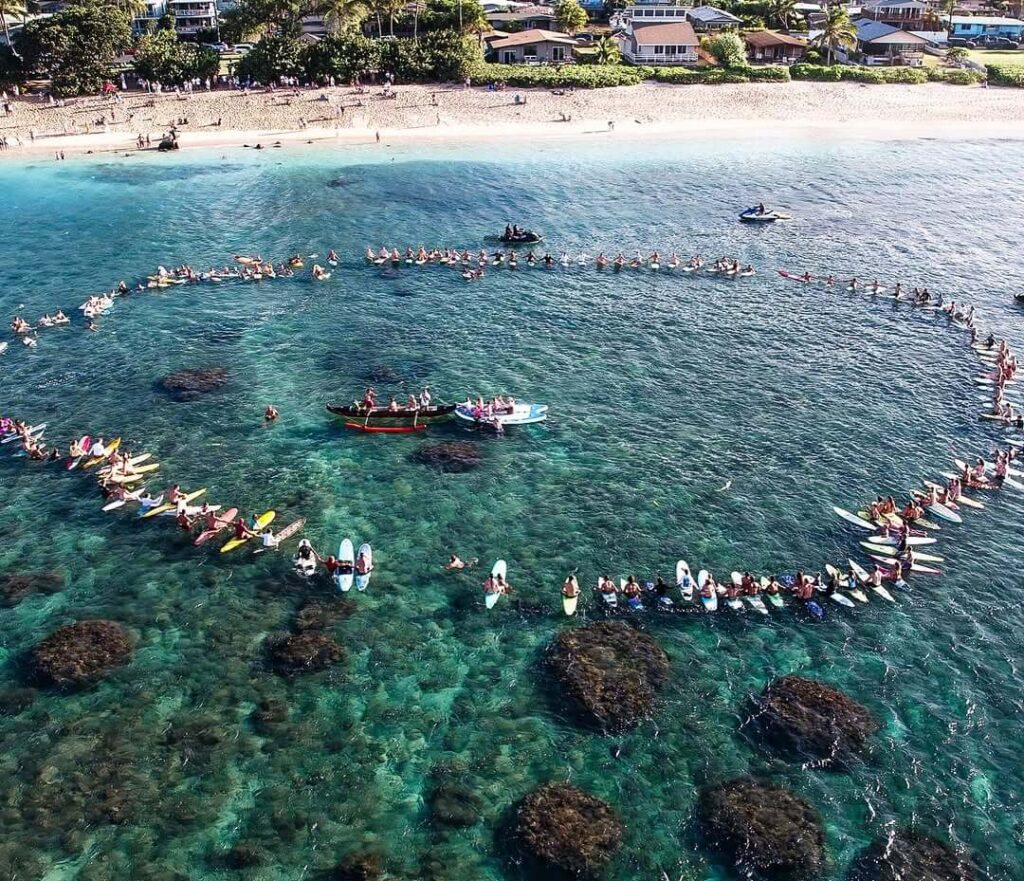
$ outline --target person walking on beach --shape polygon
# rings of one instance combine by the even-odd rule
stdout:
[[[376,142],[379,144],[381,140],[380,132],[378,131],[377,131],[375,136],[376,138]]]

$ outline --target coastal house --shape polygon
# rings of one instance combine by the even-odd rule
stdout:
[[[920,35],[881,22],[861,19],[855,22],[857,30],[857,50],[862,56],[863,63],[869,65],[888,65],[921,66],[923,62],[923,52],[929,41]]]
[[[692,25],[686,21],[644,24],[630,23],[625,31],[614,36],[621,54],[626,61],[633,64],[660,66],[675,66],[695,64],[698,60],[699,41]]]
[[[557,24],[557,19],[553,8],[548,6],[526,6],[516,9],[492,13],[485,16],[488,23],[492,28],[507,31],[554,30]]]
[[[214,0],[145,0],[133,21],[133,29],[138,33],[152,32],[161,18],[166,15],[174,17],[175,29],[179,36],[186,38],[194,38],[206,31],[214,32],[218,29],[221,10],[228,8],[228,4],[219,3]]]
[[[797,37],[768,30],[746,32],[742,37],[746,47],[748,60],[755,63],[775,63],[790,64],[800,61],[806,52],[807,48],[807,41]]]
[[[951,38],[968,39],[991,35],[1008,38],[1020,42],[1024,39],[1024,22],[1018,19],[999,16],[975,16],[953,15],[949,34]]]
[[[903,30],[914,31],[931,29],[929,25],[935,20],[936,14],[932,6],[921,0],[879,0],[862,6],[859,18],[882,23]]]
[[[537,29],[519,32],[490,43],[491,54],[496,61],[503,64],[541,64],[572,62],[572,53],[577,41],[563,33]]]
[[[696,31],[703,32],[711,32],[737,28],[742,24],[742,20],[728,12],[711,6],[698,6],[688,10],[687,17]]]

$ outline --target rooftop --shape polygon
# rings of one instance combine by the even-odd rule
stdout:
[[[782,45],[804,47],[808,44],[804,39],[768,30],[762,30],[746,33],[743,38],[747,44],[759,48]]]
[[[495,50],[510,48],[544,42],[555,42],[575,47],[576,42],[574,38],[562,33],[538,29],[531,29],[491,43],[491,48]]]
[[[952,15],[952,24],[978,24],[984,26],[1024,26],[1024,21],[1018,19],[1000,16],[974,16]]]
[[[634,25],[632,34],[637,45],[697,45],[699,41],[690,22],[675,22],[669,23]]]
[[[727,20],[740,25],[741,19],[725,11],[712,6],[699,6],[689,10],[689,17],[694,20],[701,22],[709,22]]]

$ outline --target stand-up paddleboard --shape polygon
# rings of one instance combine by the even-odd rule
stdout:
[[[735,611],[739,611],[743,609],[743,604],[739,597],[732,599],[725,598],[726,605],[731,609]],[[739,572],[731,572],[731,581],[734,586],[739,587],[741,583],[742,577]]]
[[[855,607],[854,602],[848,597],[842,594],[838,590],[833,593],[828,595],[830,599],[839,604],[851,608]]]
[[[82,454],[68,461],[67,466],[67,470],[72,470],[78,466],[87,459],[89,450],[92,444],[92,440],[90,436],[86,435],[78,440],[78,448],[84,451]]]
[[[612,610],[616,609],[618,605],[618,598],[616,592],[605,593],[600,590],[606,580],[603,577],[599,576],[598,581],[598,595],[605,608]]]
[[[372,549],[369,543],[364,543],[359,546],[358,556],[363,556],[365,560],[367,568],[364,574],[356,574],[355,579],[355,586],[358,591],[365,591],[369,583],[373,568],[373,558]],[[504,561],[499,561],[502,565],[502,576],[505,576]]]
[[[238,515],[238,508],[230,508],[222,515],[217,518],[218,528],[209,529],[205,530],[198,535],[194,542],[196,546],[202,545],[214,537],[230,525]]]
[[[870,577],[869,573],[853,560],[849,558],[848,562],[850,567],[860,581],[865,584],[869,583]],[[890,602],[895,602],[895,600],[885,587],[881,586],[877,586],[871,585],[871,589],[877,594]]]
[[[157,506],[153,507],[146,511],[139,515],[144,518],[154,517],[168,512],[176,510],[177,502],[170,502]],[[187,504],[206,493],[206,487],[185,495],[181,499]]]
[[[127,474],[121,474],[104,478],[108,482],[114,484],[125,484],[139,481],[160,468],[160,463],[153,463],[144,465]]]
[[[27,436],[33,438],[38,438],[46,427],[48,423],[42,423],[38,425],[30,427],[27,432]],[[4,439],[0,440],[0,444],[7,444],[23,438],[23,436],[17,433],[13,433]]]
[[[741,594],[742,598],[748,602],[752,607],[761,614],[767,615],[768,611],[766,605],[760,597]],[[738,587],[742,587],[742,574],[738,572],[732,572],[731,577],[732,583]],[[732,608],[732,601],[727,601]]]
[[[254,531],[259,532],[271,523],[274,519],[276,515],[276,511],[268,511],[256,518]],[[249,540],[248,536],[241,538],[232,538],[221,547],[220,553],[226,553],[239,547],[244,544]]]
[[[81,466],[84,469],[90,469],[102,463],[109,455],[117,450],[120,446],[122,438],[118,437],[113,441],[103,447],[103,453],[96,455],[84,462]],[[91,452],[95,452],[93,449]]]
[[[700,598],[707,612],[713,612],[717,610],[718,606],[718,600],[716,591],[712,591],[711,596],[706,598],[702,592]],[[710,578],[710,573],[706,570],[701,570],[698,574],[697,581],[698,588],[702,591]]]
[[[563,609],[566,616],[572,616],[576,613],[579,596],[579,585],[575,575],[570,575],[568,579],[574,588],[576,595],[571,597],[567,596],[563,593],[562,597]]]
[[[350,538],[345,538],[340,542],[338,553],[338,560],[342,563],[348,564],[348,571],[339,571],[334,576],[335,583],[339,590],[343,592],[348,592],[354,584],[354,548]]]
[[[915,561],[910,567],[911,571],[928,574],[940,575],[942,571],[933,567],[922,564]],[[881,563],[887,566],[893,566],[897,563],[897,558],[876,554],[868,554],[873,561]],[[904,563],[904,570],[907,565]]]
[[[687,562],[684,560],[678,560],[676,568],[676,581],[685,602],[692,602],[694,592],[695,582],[690,572]]]
[[[298,554],[292,558],[293,567],[298,574],[306,578],[312,577],[316,573],[317,560],[315,556],[308,558],[300,557]],[[299,548],[302,549],[304,542],[300,542]]]
[[[305,518],[299,518],[277,533],[275,537],[278,546],[290,537],[294,535],[304,527],[306,520]]]
[[[876,525],[865,519],[851,512],[837,506],[833,506],[833,511],[844,520],[860,528],[872,531],[876,530]]]
[[[895,554],[897,549],[892,546],[879,545],[869,542],[860,542],[861,546],[865,548],[870,554],[878,554],[887,557],[891,557]],[[914,551],[915,560],[921,562],[944,562],[945,558],[938,555],[922,552]]]
[[[826,564],[826,572],[831,576],[837,577],[854,599],[865,604],[869,601],[867,595],[857,587],[856,583],[851,581],[846,575],[830,564]]]
[[[506,578],[507,568],[507,563],[503,560],[498,560],[492,568],[491,573],[492,578],[496,578],[499,574],[504,579]],[[497,591],[485,594],[485,604],[487,609],[492,609],[502,594]]]
[[[781,595],[777,594],[772,594],[765,592],[764,594],[770,603],[777,608],[783,608],[785,604]],[[769,577],[761,576],[759,583],[763,591],[766,591],[770,583]]]
[[[633,611],[643,611],[643,603],[641,597],[628,597],[626,601],[629,608]],[[619,583],[620,592],[624,593],[627,582],[626,578],[620,578]]]
[[[129,467],[134,468],[152,458],[152,453],[144,453],[130,459],[128,462]],[[114,470],[113,466],[103,466],[98,472],[98,475],[103,476],[111,474]]]
[[[963,519],[960,515],[944,505],[936,503],[922,505],[927,511],[940,519],[957,524],[963,523]]]
[[[866,541],[880,545],[887,545],[898,546],[901,540],[898,536],[892,535],[877,534],[868,537]],[[914,547],[932,545],[937,543],[937,539],[925,536],[911,536],[907,538],[907,544]]]
[[[118,509],[126,505],[126,500],[121,499],[113,501],[103,506],[102,511],[105,512],[109,512]]]

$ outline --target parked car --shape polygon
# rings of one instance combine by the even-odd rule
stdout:
[[[964,38],[950,38],[947,43],[949,48],[962,48],[973,49],[977,48],[977,44],[972,40]]]
[[[233,48],[236,53],[240,55],[244,55],[255,49],[255,44],[246,42],[235,44]]]
[[[574,35],[574,38],[577,42],[589,44],[595,42],[595,35],[589,32],[579,32]]]
[[[230,47],[227,43],[220,42],[212,43],[203,44],[206,48],[210,48],[219,53],[225,53],[230,51]]]
[[[977,46],[989,49],[1018,49],[1018,43],[1010,38],[994,35],[986,35],[975,39],[975,42]]]

